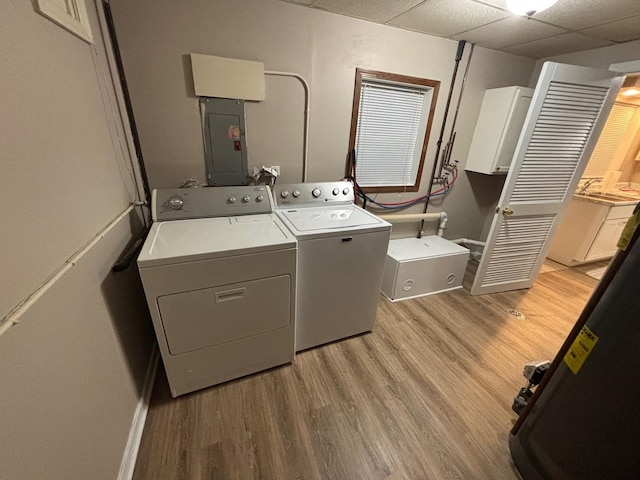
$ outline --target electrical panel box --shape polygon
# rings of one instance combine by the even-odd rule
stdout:
[[[237,185],[247,184],[248,174],[248,164],[245,134],[244,100],[235,100],[219,98],[200,98],[204,120],[205,156],[207,183],[214,186]]]
[[[469,152],[465,170],[486,174],[506,174],[509,169],[524,123],[530,105],[534,90],[529,88],[514,86],[501,88],[486,90]]]

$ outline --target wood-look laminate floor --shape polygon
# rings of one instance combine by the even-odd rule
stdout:
[[[518,479],[508,451],[508,433],[517,416],[509,408],[518,389],[523,385],[522,368],[526,361],[552,359],[598,282],[573,268],[541,274],[533,289],[474,297],[464,290],[395,303],[381,298],[374,332],[301,353],[293,364],[173,399],[171,398],[163,368],[159,369],[134,476],[134,480],[191,479],[372,479]],[[513,319],[506,311],[512,307],[524,313],[526,320]]]

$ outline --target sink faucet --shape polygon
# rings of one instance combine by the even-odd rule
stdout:
[[[598,177],[596,178],[591,178],[585,181],[585,183],[580,187],[576,193],[579,194],[585,194],[590,186],[594,183],[599,182],[597,181],[601,181],[604,179],[602,177]]]

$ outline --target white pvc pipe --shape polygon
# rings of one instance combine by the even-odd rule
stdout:
[[[471,245],[475,246],[484,247],[486,244],[486,242],[483,242],[466,238],[457,238],[459,239],[451,240],[453,243],[467,245]]]
[[[444,229],[446,228],[446,224],[448,219],[448,215],[444,212],[440,212],[440,222],[438,227],[437,234],[438,236],[442,237],[444,233]]]
[[[0,324],[0,336],[2,336],[10,327],[14,325],[14,323],[10,321],[8,321],[8,322]]]
[[[446,212],[440,212],[438,213],[428,213],[406,214],[386,214],[376,215],[380,218],[391,223],[405,223],[424,220],[440,220],[437,233],[438,236],[443,236],[448,218]]]
[[[441,216],[440,213],[427,213],[423,214],[417,213],[419,214],[381,214],[376,216],[382,219],[391,223],[407,223],[420,220],[440,220]]]
[[[111,222],[87,244],[84,247],[71,257],[27,298],[0,321],[0,336],[6,332],[10,327],[18,323],[26,311],[40,298],[69,270],[95,245],[107,235],[109,231],[132,211],[137,206],[143,202],[134,202]]]
[[[303,141],[303,149],[302,182],[307,182],[308,148],[309,125],[310,109],[310,89],[306,80],[300,75],[292,72],[272,71],[268,71],[264,70],[264,75],[281,76],[286,76],[298,79],[302,84],[304,88],[305,96],[304,128]]]
[[[475,251],[470,251],[470,258],[474,260],[480,261],[482,257],[482,253]]]

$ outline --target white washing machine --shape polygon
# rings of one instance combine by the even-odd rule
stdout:
[[[389,223],[355,205],[353,185],[349,182],[279,184],[273,187],[277,214],[298,240],[298,265],[296,339],[296,352],[360,333],[371,331],[374,327],[391,227]]]
[[[293,361],[294,353],[297,244],[295,238],[273,212],[273,199],[270,191],[264,186],[246,187],[215,187],[186,189],[154,190],[152,201],[153,225],[138,258],[138,265],[159,346],[173,397]]]

